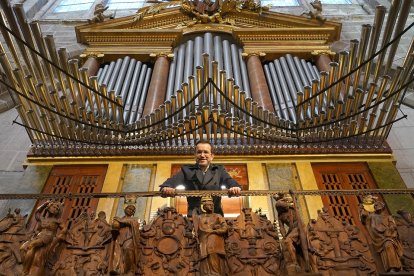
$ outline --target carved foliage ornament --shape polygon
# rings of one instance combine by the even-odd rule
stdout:
[[[167,8],[178,5],[181,9],[183,11],[193,18],[194,22],[192,23],[185,23],[185,25],[193,25],[197,23],[216,23],[233,25],[235,21],[226,18],[226,13],[237,12],[244,10],[255,12],[260,14],[263,10],[269,10],[267,6],[261,7],[260,1],[248,0],[245,1],[241,0],[218,0],[214,1],[208,0],[182,0],[180,1],[171,1],[162,3],[158,3],[154,5],[140,9],[134,19],[134,22],[138,21],[149,15],[154,15]]]

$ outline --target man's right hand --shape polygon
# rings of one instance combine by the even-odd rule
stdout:
[[[162,188],[161,192],[163,197],[171,197],[175,196],[175,188],[167,187],[163,187],[165,188]]]

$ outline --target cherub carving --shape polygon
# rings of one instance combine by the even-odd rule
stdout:
[[[102,22],[106,19],[109,18],[113,18],[113,13],[105,13],[105,11],[110,7],[108,6],[106,7],[102,4],[104,3],[99,3],[95,5],[94,11],[94,15],[91,19],[87,19],[89,24]]]
[[[323,23],[327,20],[326,19],[322,14],[322,4],[320,0],[315,0],[309,3],[314,9],[313,11],[311,10],[307,12],[303,12],[302,15],[306,15],[310,17],[309,18],[318,20],[319,21],[322,23]]]

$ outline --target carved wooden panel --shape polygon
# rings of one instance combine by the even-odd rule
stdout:
[[[351,190],[370,189],[377,188],[371,176],[368,167],[365,163],[337,163],[333,164],[329,163],[322,163],[318,164],[312,164],[313,169],[319,190],[334,190],[347,189]],[[331,196],[323,196],[322,198],[324,205],[329,211],[332,216],[340,221],[344,221],[352,225],[362,226],[359,220],[358,207],[361,202],[362,204],[362,197],[358,196],[349,196],[333,195]]]
[[[247,172],[247,165],[238,165],[227,164],[223,166],[229,174],[231,176],[242,186],[242,190],[248,190],[249,188]],[[237,214],[241,213],[242,208],[243,204],[242,201],[242,197],[231,197],[233,198],[226,197],[222,197],[222,202],[223,210],[224,214]],[[175,200],[175,206],[179,214],[187,214],[187,203],[186,198],[177,197]],[[181,165],[177,164],[172,165],[171,175],[173,176],[181,170]]]
[[[109,271],[109,262],[112,258],[111,246],[112,236],[112,226],[107,222],[105,213],[101,212],[95,220],[93,214],[89,214],[84,212],[74,222],[71,228],[65,236],[64,242],[61,246],[61,253],[58,261],[53,265],[53,275],[71,276],[82,275],[106,275]]]
[[[404,272],[405,271],[410,272],[414,274],[414,220],[412,214],[406,211],[399,210],[395,218],[397,225],[397,229],[403,248],[403,255],[401,259]]]
[[[376,271],[375,262],[369,248],[369,246],[365,237],[358,227],[349,224],[345,222],[341,222],[337,219],[331,216],[325,207],[323,211],[319,212],[317,220],[312,220],[307,227],[307,235],[309,254],[312,270],[320,273],[324,276],[337,275],[357,276],[362,275],[377,275]]]
[[[150,224],[144,225],[141,231],[141,268],[143,275],[157,275],[161,276],[174,275],[195,275],[197,269],[194,264],[198,261],[197,248],[197,243],[192,232],[193,230],[191,222],[185,217],[177,213],[176,209],[171,207],[158,210],[157,216]]]
[[[242,212],[234,222],[230,224],[229,231],[229,235],[226,241],[226,254],[228,265],[229,275],[236,276],[261,275],[280,275],[281,260],[282,258],[276,230],[268,219],[252,212],[251,208],[244,208]]]
[[[52,170],[46,183],[43,189],[43,193],[50,194],[86,193],[100,193],[107,170],[107,165],[87,165],[85,166],[55,166]],[[62,219],[68,223],[69,229],[73,222],[81,213],[86,212],[90,213],[95,211],[99,199],[83,198],[75,198],[73,199],[60,200],[64,205],[65,207],[62,214]],[[35,224],[32,217],[30,225],[32,230],[34,228]],[[37,204],[38,207],[44,201],[40,201]]]

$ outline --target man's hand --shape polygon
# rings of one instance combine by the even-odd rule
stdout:
[[[161,192],[163,197],[174,197],[175,195],[175,188],[165,187],[163,188],[162,188]]]
[[[229,196],[240,196],[241,192],[241,188],[237,187],[231,187],[228,191]]]

